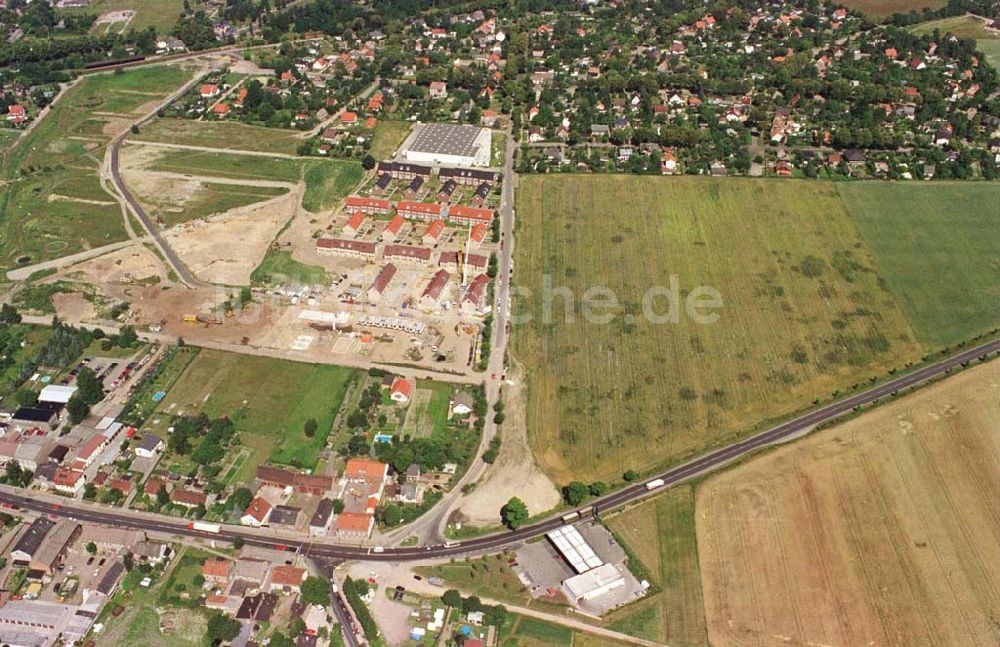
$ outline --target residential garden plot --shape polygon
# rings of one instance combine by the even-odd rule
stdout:
[[[1000,516],[996,502],[1000,494],[1000,363],[994,360],[809,438],[778,449],[707,480],[698,490],[696,525],[710,643],[722,645],[993,645],[996,641],[1000,602],[996,565],[1000,563]]]
[[[956,183],[923,184],[847,183],[838,185],[838,191],[874,255],[877,267],[891,290],[898,295],[900,303],[919,338],[930,350],[956,343],[995,329],[1000,323],[1000,186],[990,183]]]
[[[296,136],[296,132],[292,131],[249,125],[234,121],[196,121],[191,119],[171,118],[159,118],[143,127],[140,133],[132,138],[136,140],[227,149],[246,150],[294,155],[301,141]]]
[[[409,435],[413,437],[440,437],[443,433],[448,424],[448,411],[454,387],[450,384],[434,382],[419,382],[414,395],[407,409],[405,419],[401,431],[402,436]]]
[[[610,629],[649,640],[672,645],[705,645],[707,638],[695,528],[695,503],[693,486],[682,485],[668,491],[662,495],[633,507],[609,519],[607,525],[629,552],[630,568],[655,585],[646,599],[632,604],[605,617]]]
[[[266,461],[309,469],[314,468],[350,382],[358,373],[353,369],[328,365],[311,364],[217,351],[202,350],[167,394],[157,411],[162,425],[168,423],[169,413],[192,415],[203,411],[212,418],[225,415],[232,418],[240,435],[240,444],[252,451],[252,455],[241,463],[235,482],[252,480],[258,465]],[[304,423],[311,418],[317,420],[318,430],[313,437],[305,436]]]
[[[134,110],[164,97],[189,78],[189,70],[176,66],[156,66],[121,73],[87,76],[70,89],[54,104],[49,114],[19,140],[16,146],[3,154],[2,177],[10,181],[0,196],[0,232],[6,244],[0,259],[0,266],[9,270],[20,257],[23,264],[62,256],[95,246],[124,239],[126,235],[119,205],[99,187],[99,166],[112,133],[127,128],[128,120],[100,115],[106,111]]]
[[[626,469],[647,469],[680,460],[749,433],[753,428],[807,407],[819,398],[919,358],[921,350],[895,298],[883,286],[868,250],[831,184],[730,179],[555,175],[522,177],[518,195],[519,223],[515,283],[532,291],[516,300],[515,312],[533,317],[531,323],[513,326],[513,354],[527,366],[529,379],[528,429],[539,464],[558,482],[619,478]],[[676,322],[654,323],[644,315],[642,303],[651,287],[670,288],[673,275],[680,301],[701,285],[716,289],[723,300],[716,322],[703,326],[685,312],[683,300]],[[551,297],[550,322],[544,315],[545,278],[579,298],[596,285],[612,290],[620,306],[596,311],[614,316],[610,324],[588,322],[577,306],[567,318],[563,295]],[[657,297],[648,302],[658,316],[668,313],[668,297]]]

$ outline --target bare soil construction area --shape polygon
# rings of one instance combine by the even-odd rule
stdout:
[[[968,370],[955,377],[789,447],[785,447],[712,478],[699,488],[697,502],[697,535],[710,642],[720,645],[995,645],[1000,641],[1000,400],[1000,361]]]
[[[515,384],[507,388],[505,397],[507,417],[502,430],[502,441],[496,462],[488,468],[482,480],[470,494],[462,499],[459,511],[464,522],[476,526],[490,526],[500,524],[499,511],[514,492],[523,500],[532,514],[538,514],[556,507],[560,501],[560,495],[553,483],[541,470],[531,453],[528,442],[524,411],[525,401],[523,371],[518,371],[514,378]]]

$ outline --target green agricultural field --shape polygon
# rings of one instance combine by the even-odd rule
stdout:
[[[250,458],[243,462],[235,479],[239,483],[254,478],[256,466],[267,461],[309,469],[315,467],[349,383],[357,375],[354,369],[327,365],[311,364],[217,351],[202,350],[165,397],[157,411],[162,417],[160,425],[167,425],[166,414],[194,414],[201,411],[212,417],[227,415],[233,419],[240,436],[241,444],[252,451]],[[317,420],[319,431],[312,439],[303,434],[304,424],[310,417]]]
[[[899,300],[920,340],[932,351],[995,329],[1000,322],[1000,185],[989,183],[929,183],[925,184],[845,183],[838,185],[840,195],[873,253],[880,273]]]
[[[528,426],[531,444],[544,469],[560,484],[575,479],[618,479],[626,469],[644,470],[673,463],[747,434],[754,428],[810,406],[814,400],[920,358],[921,350],[895,297],[888,292],[855,225],[832,184],[732,179],[552,175],[522,177],[518,194],[519,223],[515,282],[532,293],[518,297],[514,310],[533,319],[529,324],[514,324],[512,351],[529,368]],[[594,287],[611,290],[619,305],[594,311],[611,322],[587,321],[575,303]],[[723,306],[700,313],[719,317],[714,323],[700,323],[686,312],[686,304],[707,298],[700,286],[717,290]],[[562,293],[549,300],[551,316],[545,320],[545,281],[572,295],[568,316]],[[677,317],[655,324],[643,312],[666,316],[676,291]]]
[[[234,121],[195,121],[190,119],[172,118],[159,118],[143,127],[141,132],[131,138],[135,140],[201,146],[223,149],[246,150],[294,155],[301,140],[297,139],[295,131],[249,125]]]
[[[412,124],[406,121],[392,120],[382,120],[377,123],[374,133],[370,150],[370,154],[377,160],[387,159],[400,147],[411,129]]]
[[[100,164],[111,135],[106,129],[115,118],[102,113],[109,112],[136,111],[164,97],[189,78],[190,71],[178,66],[156,66],[115,74],[85,76],[56,102],[47,116],[19,140],[14,148],[3,151],[2,178],[10,182],[0,196],[0,237],[4,242],[0,268],[9,269],[23,256],[22,262],[37,262],[124,239],[126,235],[120,208],[113,198],[101,189],[98,178]]]
[[[570,645],[572,641],[573,631],[563,626],[528,617],[520,616],[515,623],[511,632],[514,637],[520,639],[526,639],[532,644]],[[518,644],[523,644],[520,640]]]
[[[656,642],[673,645],[706,645],[707,631],[702,593],[695,528],[695,503],[693,485],[683,485],[669,490],[662,495],[633,507],[609,519],[608,526],[630,552],[630,558],[638,560],[639,564],[630,566],[652,582],[655,589],[647,598],[610,614],[605,618],[609,629]]]

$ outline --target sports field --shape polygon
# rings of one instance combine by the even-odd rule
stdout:
[[[839,183],[838,191],[874,255],[879,272],[899,301],[920,341],[931,351],[988,332],[1000,324],[1000,189],[996,183]]]
[[[605,617],[608,628],[630,635],[669,645],[706,645],[707,638],[695,528],[695,502],[693,486],[681,485],[610,518],[606,524],[641,565],[639,571],[656,586],[656,592],[643,599]]]
[[[1000,496],[1000,363],[994,360],[793,445],[783,447],[711,478],[698,489],[696,524],[710,642],[719,645],[996,645],[1000,603],[1000,516],[996,502]]]
[[[528,428],[533,449],[543,468],[560,484],[573,479],[618,479],[626,469],[644,470],[679,460],[746,434],[750,429],[810,405],[813,400],[919,358],[921,350],[894,296],[883,288],[873,260],[834,188],[830,184],[730,179],[552,175],[520,178],[515,283],[533,292],[515,302],[516,313],[532,315],[531,323],[513,326],[513,352],[529,371]],[[544,277],[580,300],[587,290],[599,285],[614,292],[620,307],[598,311],[614,315],[610,324],[584,320],[579,307],[572,308],[573,320],[564,315],[565,298],[553,297],[550,321],[545,321]],[[716,290],[722,299],[716,323],[700,323],[684,311],[684,300],[700,285]],[[644,314],[643,299],[658,316],[667,313],[667,297],[647,298],[653,287],[670,288],[673,276],[682,309],[677,319],[655,324]]]
[[[99,166],[112,135],[128,127],[131,120],[142,114],[190,77],[187,69],[177,66],[155,66],[114,74],[104,74],[85,77],[58,99],[47,116],[12,148],[3,152],[2,177],[10,182],[0,196],[0,233],[5,243],[0,259],[0,267],[10,268],[20,256],[27,257],[25,262],[37,262],[126,238],[118,202],[101,189],[98,178]]]
[[[195,414],[202,411],[213,417],[226,415],[232,418],[240,435],[240,443],[253,453],[242,465],[233,482],[246,482],[253,478],[256,466],[267,461],[310,469],[314,468],[355,370],[331,365],[311,364],[217,351],[202,350],[164,398],[158,410],[159,414]],[[311,418],[316,418],[319,431],[312,439],[303,434],[304,422]]]

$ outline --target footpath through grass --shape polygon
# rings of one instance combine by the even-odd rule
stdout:
[[[895,294],[920,340],[931,350],[956,343],[989,331],[1000,325],[1000,183],[844,183],[838,184],[838,191],[873,253],[880,273]]]

